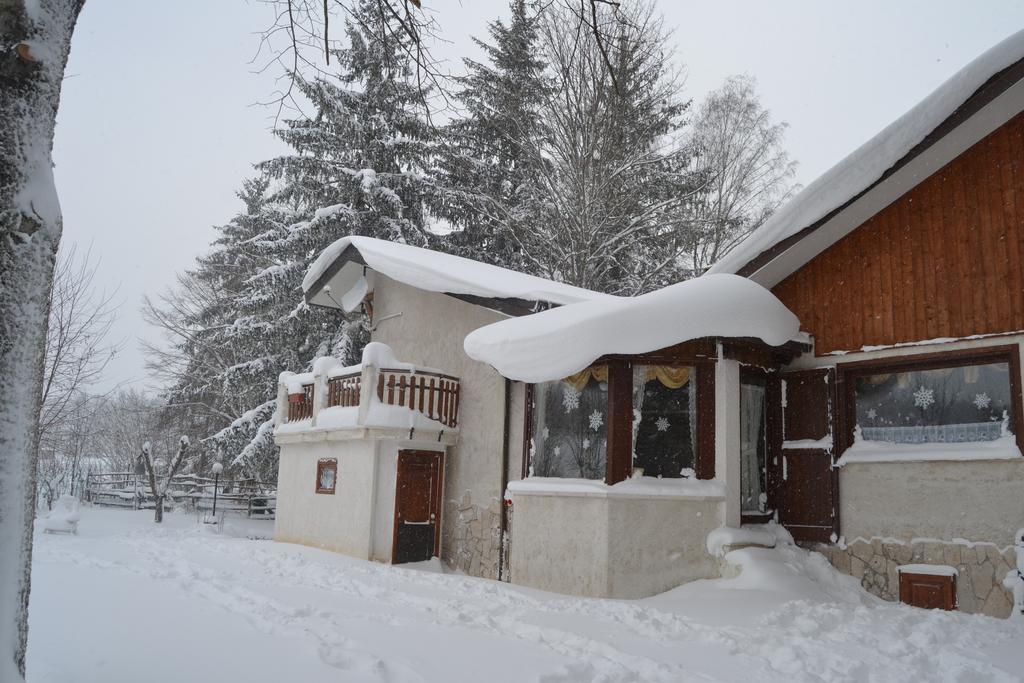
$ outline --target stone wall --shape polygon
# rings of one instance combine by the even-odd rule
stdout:
[[[839,570],[860,580],[863,587],[872,594],[890,601],[899,601],[899,580],[897,566],[908,564],[928,564],[953,566],[957,569],[956,586],[958,609],[970,613],[979,613],[1005,619],[1012,611],[1013,595],[1003,587],[1002,582],[1009,570],[1017,565],[1014,547],[1001,548],[991,543],[955,543],[932,541],[918,541],[904,544],[891,539],[874,538],[870,540],[859,539],[845,546],[823,545],[813,548],[825,556]]]
[[[448,566],[462,571],[469,575],[493,579],[498,578],[498,564],[500,549],[500,501],[494,497],[484,506],[482,501],[474,501],[471,493],[467,489],[459,499],[448,498],[445,505],[442,539],[442,558]]]

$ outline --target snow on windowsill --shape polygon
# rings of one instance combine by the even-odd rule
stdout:
[[[934,461],[964,461],[1007,460],[1021,457],[1021,453],[1017,445],[1015,437],[1011,434],[989,441],[956,443],[900,444],[865,440],[857,441],[845,451],[836,464],[840,466],[857,463]]]
[[[685,478],[677,478],[635,477],[613,485],[608,485],[601,480],[549,477],[530,477],[522,480],[509,482],[506,494],[525,495],[554,495],[584,497],[633,498],[637,499],[656,498],[687,500],[720,500],[725,498],[725,485],[716,480],[701,480]]]
[[[818,439],[807,439],[784,441],[782,445],[783,449],[810,449],[831,450],[833,447],[833,440],[831,435]]]
[[[897,567],[898,573],[908,573],[954,577],[958,575],[958,570],[954,567],[946,565],[912,564],[902,565]]]

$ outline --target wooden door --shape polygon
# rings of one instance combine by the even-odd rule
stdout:
[[[392,560],[394,564],[424,561],[438,555],[439,550],[443,477],[443,453],[434,451],[400,450],[398,457],[396,481],[395,513]]]
[[[781,380],[782,434],[777,476],[773,478],[774,498],[778,508],[779,521],[799,541],[829,542],[838,536],[838,477],[833,465],[835,370],[830,368],[783,373]]]

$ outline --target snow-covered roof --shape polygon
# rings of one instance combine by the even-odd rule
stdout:
[[[363,263],[372,270],[405,284],[428,291],[490,299],[508,299],[562,305],[594,300],[616,298],[604,294],[452,255],[412,246],[368,237],[350,236],[338,240],[326,248],[314,262],[304,277],[302,285],[306,299],[309,303],[352,310],[363,297],[349,297],[356,300],[350,305],[342,299],[349,292],[367,287],[363,278]],[[351,249],[359,255],[355,261]]]
[[[772,286],[862,223],[872,215],[1010,118],[1024,109],[1019,69],[1006,70],[1024,60],[1024,30],[1004,40],[964,67],[918,104],[810,184],[710,269],[709,273],[735,273],[743,271],[761,283]],[[859,207],[853,205],[885,180],[892,188]],[[901,187],[897,171],[919,156],[918,165],[906,173]],[[806,245],[806,235],[795,237],[811,228],[823,233]],[[784,264],[774,264],[787,250],[796,252]],[[792,237],[801,248],[779,244]],[[829,215],[839,211],[850,214],[844,223],[838,215]],[[974,106],[961,109],[975,95]],[[777,246],[780,254],[764,254]],[[945,138],[955,138],[942,145]]]
[[[470,357],[489,364],[505,377],[526,382],[552,381],[580,371],[603,355],[646,353],[691,340],[706,337],[757,338],[772,346],[781,346],[799,334],[799,320],[773,294],[755,282],[736,275],[720,274],[703,276],[636,297],[616,298],[579,303],[497,322],[474,331],[465,338],[464,347]]]

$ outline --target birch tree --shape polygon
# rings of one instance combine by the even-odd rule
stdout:
[[[24,676],[36,468],[33,445],[39,417],[48,301],[62,225],[52,170],[52,145],[58,103],[73,30],[84,0],[0,0],[0,219],[0,436],[0,566],[0,681],[18,681]]]
[[[726,80],[722,87],[710,93],[696,115],[693,126],[694,167],[706,181],[692,201],[694,220],[688,248],[689,262],[696,275],[703,272],[747,235],[759,226],[798,189],[793,180],[796,166],[783,147],[786,124],[774,122],[769,111],[762,106],[756,91],[756,83],[751,77],[735,76]]]

